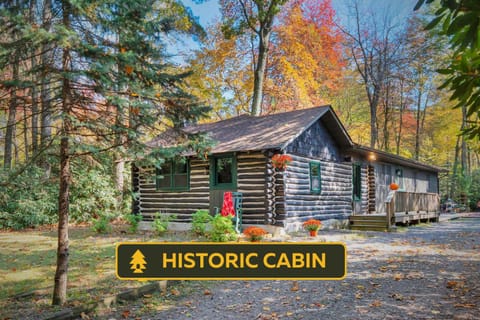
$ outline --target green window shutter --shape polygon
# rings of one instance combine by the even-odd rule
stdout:
[[[223,156],[219,156],[211,158],[210,184],[213,189],[236,189],[237,181],[237,166],[236,157],[232,155],[227,155]]]
[[[352,174],[353,194],[353,200],[356,201],[361,201],[362,192],[361,175],[361,165],[359,164],[353,164],[352,170]]]
[[[321,166],[320,162],[310,162],[309,165],[310,185],[310,189],[311,193],[320,194],[321,192]]]

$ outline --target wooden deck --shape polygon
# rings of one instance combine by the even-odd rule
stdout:
[[[439,198],[437,194],[431,193],[396,192],[389,202],[386,204],[387,210],[390,210],[391,222],[390,224],[386,213],[380,214],[369,214],[353,215],[349,217],[349,224],[351,229],[360,230],[389,231],[390,226],[401,225],[406,226],[420,223],[421,222],[437,222],[439,218]]]
[[[350,229],[355,230],[389,231],[387,218],[386,214],[363,214],[361,215],[354,215],[349,217],[349,221]],[[433,222],[438,222],[439,216],[439,212],[412,212],[408,213],[400,212],[395,214],[394,219],[394,223],[392,220],[392,225],[406,226],[420,223]]]

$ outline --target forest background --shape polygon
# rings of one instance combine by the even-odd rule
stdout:
[[[273,14],[264,73],[263,89],[260,109],[254,112],[252,106],[256,68],[259,63],[259,32],[248,27],[249,20],[241,20],[241,9],[224,0],[187,2],[197,12],[208,17],[194,17],[192,9],[180,2],[166,1],[163,17],[157,17],[165,27],[158,39],[150,39],[153,50],[158,50],[156,63],[162,64],[195,102],[205,107],[201,113],[185,106],[171,112],[164,98],[171,89],[156,88],[156,100],[149,101],[148,114],[158,118],[131,127],[132,116],[142,116],[138,107],[119,107],[114,105],[130,104],[137,94],[131,90],[139,80],[138,72],[125,62],[129,57],[118,44],[122,29],[132,28],[119,18],[110,29],[96,29],[90,21],[92,38],[100,34],[118,56],[102,61],[87,57],[80,59],[72,77],[78,77],[79,86],[72,86],[72,92],[85,98],[70,115],[76,122],[71,138],[84,146],[73,152],[71,210],[70,217],[75,221],[86,221],[104,216],[112,217],[129,211],[129,170],[121,160],[143,155],[141,151],[130,152],[134,142],[143,143],[177,121],[190,117],[203,121],[214,121],[246,113],[267,114],[327,104],[331,104],[355,142],[444,168],[449,172],[441,177],[441,196],[473,208],[480,195],[480,143],[461,134],[477,116],[450,99],[450,91],[440,87],[447,77],[436,71],[446,67],[452,54],[447,38],[436,29],[424,30],[437,8],[429,6],[414,12],[415,1],[407,1],[397,4],[369,1],[335,1],[340,17],[336,13],[330,0],[308,0],[270,1],[278,7]],[[58,147],[61,136],[61,76],[57,76],[61,49],[57,26],[61,17],[55,1],[14,1],[15,5],[2,7],[3,30],[0,111],[0,160],[1,168],[0,227],[23,228],[57,221],[59,165]],[[125,101],[117,102],[99,92],[98,80],[112,72],[105,68],[118,69],[123,62],[124,74],[111,75],[109,94]],[[109,128],[91,130],[108,111],[114,119]],[[251,22],[257,23],[252,6]],[[91,6],[88,10],[95,12],[99,7]],[[103,70],[95,70],[103,62]],[[248,5],[251,1],[239,1]]]
[[[128,220],[132,195],[130,188],[128,161],[144,161],[157,166],[179,149],[150,150],[146,142],[168,128],[180,129],[188,123],[214,121],[246,113],[260,115],[331,104],[355,142],[444,168],[440,186],[442,199],[452,199],[467,209],[474,209],[480,197],[479,88],[478,82],[479,62],[479,8],[471,1],[459,6],[456,1],[425,1],[430,4],[414,11],[415,1],[402,1],[404,15],[398,15],[400,6],[387,2],[346,0],[335,5],[343,10],[341,20],[329,0],[245,0],[193,1],[195,6],[217,5],[219,16],[204,26],[184,2],[175,0],[103,0],[99,1],[15,0],[0,3],[0,228],[20,229],[58,222],[59,238],[53,304],[65,303],[68,254],[68,222],[106,223],[124,215]],[[202,154],[208,151],[209,141],[203,135],[187,136],[181,148],[193,148]]]

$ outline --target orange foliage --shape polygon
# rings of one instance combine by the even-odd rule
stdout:
[[[265,100],[271,111],[289,110],[293,107],[303,108],[321,104],[326,102],[322,99],[322,92],[331,92],[337,90],[340,84],[335,80],[340,78],[345,63],[342,58],[342,49],[341,45],[343,38],[342,34],[335,26],[335,12],[331,5],[331,0],[296,0],[291,2],[283,8],[284,13],[280,18],[276,31],[278,39],[272,49],[268,81],[265,89],[266,95]]]

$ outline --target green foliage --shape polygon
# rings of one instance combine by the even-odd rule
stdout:
[[[55,181],[48,180],[43,177],[43,171],[37,167],[30,167],[12,181],[7,181],[9,172],[0,172],[0,212],[0,228],[22,229],[29,227],[34,227],[45,224],[51,224],[57,222],[57,203],[58,194],[56,188],[57,186]]]
[[[20,229],[58,222],[58,181],[52,178],[46,179],[44,175],[44,170],[35,166],[31,166],[13,180],[7,181],[9,172],[0,172],[0,195],[0,228]],[[93,219],[97,222],[104,218],[108,220],[112,217],[120,215],[116,208],[116,191],[107,170],[103,170],[99,167],[92,168],[88,165],[79,161],[74,167],[70,192],[70,222],[87,222]]]
[[[96,219],[93,220],[92,229],[93,230],[98,233],[108,233],[111,229],[110,225],[109,224],[110,220],[106,217],[98,217],[100,218]]]
[[[83,166],[78,165],[73,168],[72,173],[73,176],[71,189],[70,208],[70,216],[73,221],[78,222],[82,222],[91,221],[92,218],[107,217],[115,216],[119,214],[116,210],[116,201],[117,193],[109,175],[101,169],[93,169]]]
[[[213,217],[211,222],[212,228],[208,235],[211,241],[218,242],[222,242],[233,241],[237,239],[237,235],[234,228],[231,217],[225,217],[218,214]]]
[[[211,222],[213,218],[209,213],[208,210],[197,210],[192,216],[192,229],[191,229],[195,234],[200,235],[206,235],[206,230],[207,224]]]
[[[154,220],[152,224],[153,228],[156,232],[158,235],[162,235],[164,233],[168,230],[169,222],[173,221],[178,216],[174,215],[173,215],[157,213]]]
[[[477,209],[477,205],[480,200],[480,169],[478,169],[472,173],[471,178],[471,182],[469,190],[469,206],[471,210],[473,210]]]
[[[129,231],[132,233],[136,233],[138,230],[139,224],[142,220],[143,219],[142,215],[138,214],[128,214],[124,216],[126,220],[130,225]]]
[[[447,79],[439,89],[448,88],[452,93],[450,99],[458,102],[456,107],[467,107],[467,117],[473,117],[469,126],[462,129],[469,138],[480,137],[480,84],[478,80],[478,75],[480,72],[480,58],[478,54],[480,47],[480,7],[477,1],[441,0],[439,9],[434,12],[434,17],[427,27],[431,29],[435,27],[440,26],[442,34],[448,37],[451,46],[455,51],[450,61],[450,63],[446,68],[439,70],[439,73],[446,75]],[[434,0],[419,0],[416,5],[415,9],[419,9],[424,3],[431,4]]]

